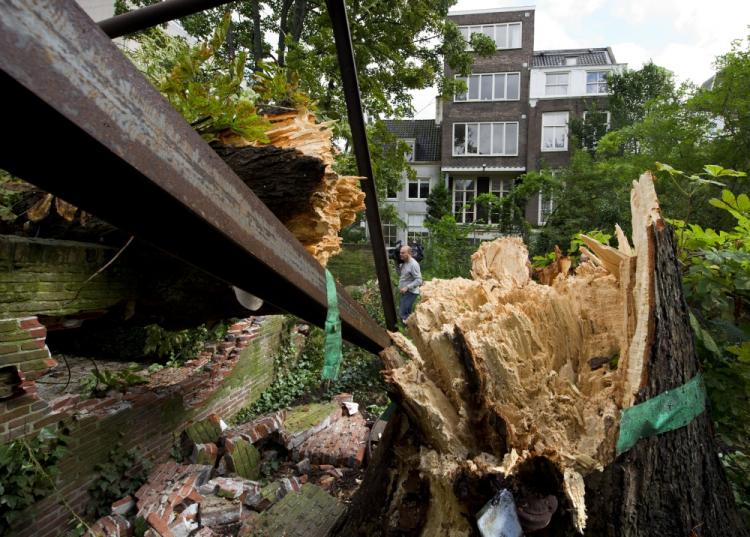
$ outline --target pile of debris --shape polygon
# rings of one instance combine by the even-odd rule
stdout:
[[[184,462],[169,461],[156,466],[145,484],[135,494],[112,503],[112,514],[98,520],[87,535],[103,537],[124,537],[136,534],[148,537],[175,537],[225,535],[249,537],[280,534],[310,537],[325,536],[345,509],[340,499],[347,498],[351,488],[359,483],[370,429],[349,394],[340,394],[328,403],[316,403],[277,412],[230,429],[219,416],[213,415],[190,426],[182,433],[179,446]]]

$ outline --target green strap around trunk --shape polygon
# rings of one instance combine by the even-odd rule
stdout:
[[[339,313],[337,295],[336,283],[330,272],[325,269],[328,308],[325,326],[325,357],[324,364],[321,375],[322,379],[335,380],[338,376],[342,358],[342,344],[341,323]]]
[[[705,411],[706,396],[701,374],[699,373],[691,380],[675,389],[666,391],[658,396],[626,409],[622,410],[619,436],[616,449],[618,455],[631,449],[639,439],[653,436],[685,426]]]

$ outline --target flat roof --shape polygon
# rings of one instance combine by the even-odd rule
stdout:
[[[470,10],[450,11],[449,9],[448,16],[459,15],[478,14],[482,14],[504,12],[529,11],[535,11],[535,5],[527,5],[525,6],[503,7]]]

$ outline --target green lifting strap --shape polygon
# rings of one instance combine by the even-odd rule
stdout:
[[[326,281],[328,310],[325,325],[325,358],[321,376],[324,379],[331,380],[335,380],[338,376],[342,358],[342,342],[341,323],[339,313],[337,295],[336,283],[330,272],[326,269]]]
[[[632,448],[639,439],[656,435],[683,427],[687,425],[704,412],[706,403],[706,396],[701,374],[699,373],[691,380],[679,387],[665,392],[653,398],[631,407],[623,410],[621,415],[620,430],[616,448],[617,456]]]

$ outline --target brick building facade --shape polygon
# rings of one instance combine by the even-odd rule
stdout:
[[[611,72],[620,70],[623,66],[617,63],[610,48],[569,49],[534,51],[534,31],[535,11],[533,6],[453,12],[448,18],[457,25],[468,43],[472,33],[483,33],[495,41],[497,49],[491,57],[475,57],[470,76],[463,78],[469,90],[450,99],[439,100],[435,123],[440,130],[440,179],[451,192],[453,214],[458,222],[488,224],[486,231],[476,233],[475,238],[486,239],[496,235],[492,214],[474,202],[479,195],[490,193],[500,196],[507,194],[525,172],[546,167],[555,168],[567,165],[571,156],[570,126],[573,119],[608,121],[606,76]],[[536,196],[527,205],[526,219],[534,225],[543,225],[553,202]],[[389,129],[398,136],[415,120],[389,121]],[[399,206],[401,219],[408,223],[414,215],[403,213]],[[445,74],[449,77],[459,77],[446,63]]]

